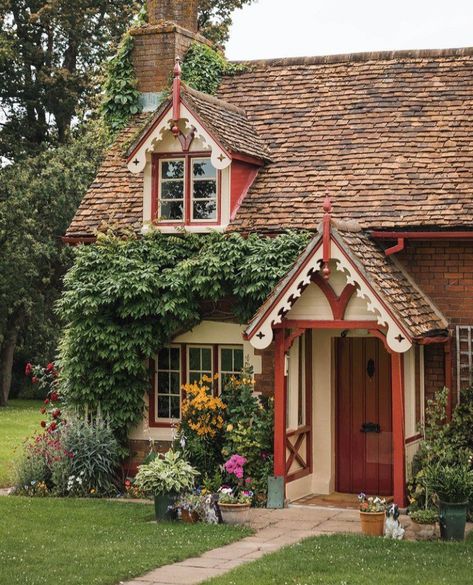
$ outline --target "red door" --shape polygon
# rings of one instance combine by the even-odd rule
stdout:
[[[393,495],[392,421],[390,357],[380,340],[373,338],[338,338],[337,343],[337,389],[336,420],[337,445],[336,458],[336,490],[343,493],[355,493],[364,492],[369,495]]]

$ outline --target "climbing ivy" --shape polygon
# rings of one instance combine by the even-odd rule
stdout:
[[[193,43],[189,48],[185,56],[182,66],[182,77],[185,82],[196,90],[213,95],[215,95],[220,84],[221,80],[224,75],[233,75],[246,70],[245,65],[229,63],[225,58],[222,53],[206,45],[199,43]]]
[[[131,116],[138,113],[141,109],[140,102],[140,93],[137,89],[137,82],[132,62],[133,38],[128,31],[124,36],[118,48],[116,55],[109,61],[104,86],[104,98],[101,106],[101,110],[106,124],[111,132],[114,133],[124,127]]]
[[[59,312],[66,325],[60,348],[61,387],[67,401],[76,407],[100,408],[110,418],[111,424],[120,439],[124,439],[128,428],[141,420],[144,406],[143,397],[149,386],[147,360],[179,331],[188,330],[200,322],[202,302],[232,298],[235,320],[244,323],[249,319],[278,281],[288,270],[311,237],[307,232],[288,232],[273,238],[254,235],[245,238],[240,235],[214,233],[203,235],[192,234],[166,235],[154,230],[143,237],[124,240],[112,235],[101,236],[95,245],[78,247],[75,262],[65,278],[65,289],[59,305]]]

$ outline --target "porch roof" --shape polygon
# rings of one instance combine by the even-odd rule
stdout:
[[[331,239],[349,260],[361,279],[365,281],[375,296],[383,304],[387,311],[400,328],[413,340],[432,335],[446,334],[448,325],[447,321],[440,311],[415,283],[396,259],[391,256],[386,256],[382,248],[354,223],[342,223],[331,221]],[[315,272],[322,269],[319,259],[314,271],[305,270],[321,248],[323,239],[322,228],[319,228],[318,233],[297,260],[286,276],[282,278],[252,319],[247,328],[245,334],[249,340],[262,328],[264,321],[274,315],[274,310],[280,305],[278,312],[282,319],[287,312],[295,303]],[[293,284],[299,281],[299,294],[287,297],[287,292]]]

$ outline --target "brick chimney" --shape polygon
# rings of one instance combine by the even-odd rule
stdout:
[[[133,62],[138,82],[138,89],[143,95],[143,105],[145,110],[154,109],[159,102],[159,95],[168,85],[174,66],[176,57],[183,57],[192,42],[199,42],[210,45],[212,44],[197,32],[198,0],[147,0],[148,24],[130,31],[134,38]]]

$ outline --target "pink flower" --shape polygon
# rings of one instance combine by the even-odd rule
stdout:
[[[31,374],[32,370],[32,364],[28,362],[26,365],[25,370],[25,375],[28,376]]]

